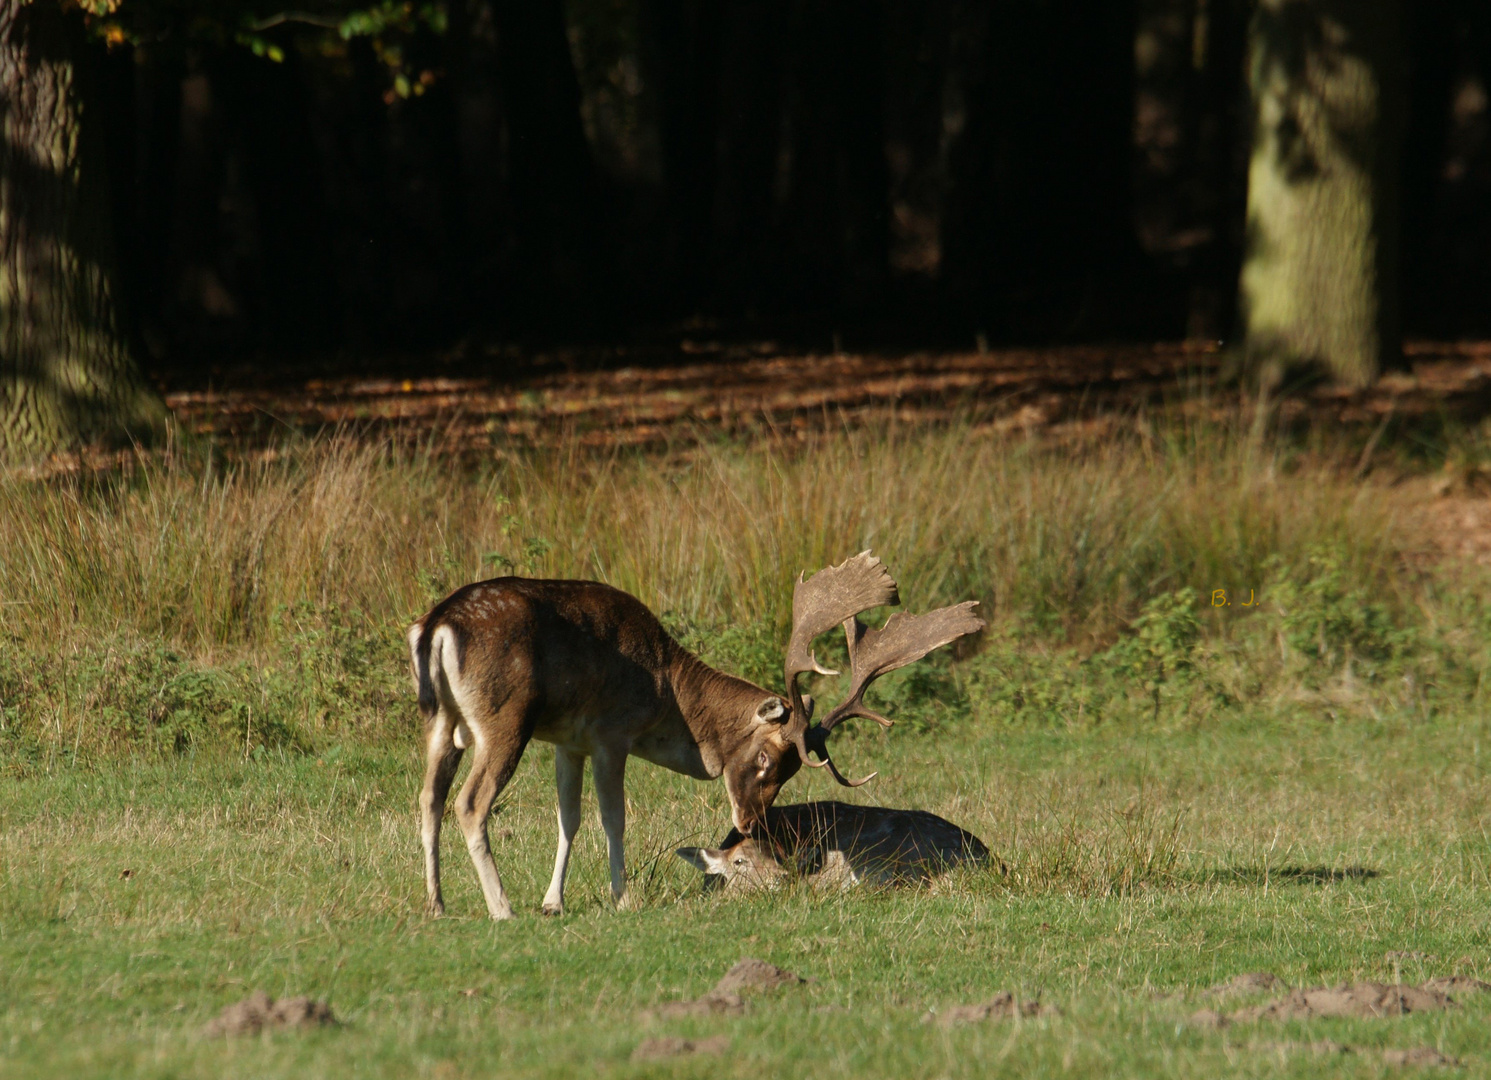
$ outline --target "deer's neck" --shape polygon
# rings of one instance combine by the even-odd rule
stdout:
[[[680,648],[672,666],[671,679],[675,700],[686,724],[699,748],[706,768],[712,777],[719,775],[732,752],[749,738],[755,709],[773,693],[745,680],[716,670]]]

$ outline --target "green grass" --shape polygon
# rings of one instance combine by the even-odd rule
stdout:
[[[1491,979],[1491,789],[1486,780],[1491,613],[1481,577],[1415,562],[1389,499],[1328,459],[1206,428],[1068,452],[982,439],[956,427],[862,432],[796,448],[711,445],[677,456],[589,455],[572,445],[471,470],[354,443],[315,444],[257,466],[168,460],[115,476],[0,487],[0,1075],[80,1077],[854,1075],[875,1077],[1384,1075],[1376,1048],[1433,1045],[1489,1073],[1491,993],[1447,1014],[1203,1030],[1184,1023],[1206,987],[1236,973],[1270,969],[1295,985],[1468,973]],[[493,821],[498,864],[521,918],[490,924],[456,828],[445,833],[447,919],[426,919],[414,813],[417,720],[403,655],[402,624],[452,584],[510,566],[527,573],[599,576],[638,593],[692,646],[720,665],[775,685],[792,576],[871,545],[887,559],[912,610],[979,596],[993,623],[976,647],[890,676],[872,692],[901,724],[836,734],[836,759],[882,777],[847,798],[939,812],[985,839],[1009,871],[961,871],[925,889],[820,896],[802,888],[746,899],[705,895],[674,847],[718,840],[729,826],[724,791],[633,762],[627,853],[640,910],[613,912],[590,792],[563,920],[536,915],[554,852],[552,751],[534,745]],[[325,997],[346,1023],[334,1030],[212,1041],[197,1032],[223,1005],[255,991]],[[650,1005],[703,993],[741,955],[757,955],[814,980],[753,1001],[747,1015],[643,1022]],[[982,1001],[1002,990],[1043,994],[1061,1016],[948,1029],[920,1022],[928,1009]],[[631,1063],[645,1036],[728,1034],[725,1057]],[[783,798],[846,798],[830,781],[804,771]],[[1212,607],[1214,588],[1253,589],[1257,607]],[[1322,1057],[1284,1045],[1327,1038],[1362,1052]]]
[[[1288,732],[1243,718],[1194,731],[981,729],[859,740],[845,752],[885,769],[875,800],[936,809],[983,835],[1009,865],[1009,875],[964,873],[932,889],[822,897],[799,889],[748,900],[699,895],[697,874],[668,853],[678,844],[716,838],[727,820],[721,792],[639,763],[631,771],[629,852],[642,909],[621,914],[609,909],[598,826],[587,820],[573,869],[570,915],[550,921],[536,915],[552,852],[550,753],[536,746],[497,816],[498,858],[521,918],[490,924],[459,841],[447,835],[448,919],[424,918],[414,822],[415,754],[345,750],[333,759],[274,754],[250,763],[202,758],[57,770],[6,784],[0,801],[0,1066],[7,1076],[188,1076],[767,1075],[970,1076],[1066,1072],[1131,1076],[1379,1074],[1369,1054],[1327,1059],[1246,1049],[1261,1041],[1330,1038],[1362,1047],[1436,1045],[1486,1071],[1490,1000],[1447,1014],[1200,1031],[1183,1024],[1203,988],[1241,971],[1273,970],[1296,985],[1489,969],[1484,721],[1421,722],[1402,717],[1357,726],[1299,719]],[[347,1024],[336,1031],[205,1042],[195,1033],[221,1006],[254,990],[326,997]],[[639,1022],[638,1013],[657,1002],[701,994],[740,955],[758,955],[815,980],[756,1001],[746,1017]],[[1001,989],[1042,993],[1064,1016],[946,1031],[919,1021],[928,1008],[985,1000]],[[643,1036],[729,1034],[728,1058],[646,1067],[628,1061]],[[793,783],[796,798],[839,794],[812,776]],[[1440,959],[1394,965],[1387,951],[1426,952]]]

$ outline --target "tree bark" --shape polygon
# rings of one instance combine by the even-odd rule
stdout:
[[[718,110],[720,96],[722,35],[725,11],[719,0],[650,0],[642,8],[651,49],[651,78],[656,88],[664,188],[670,234],[670,262],[675,275],[672,291],[691,304],[709,293],[713,243],[719,133]]]
[[[64,15],[59,4],[0,4],[0,457],[32,457],[98,440],[145,439],[165,429],[165,406],[146,384],[121,331],[110,276],[109,199],[96,148],[86,136],[77,64],[82,46],[82,26],[76,14]]]
[[[1317,369],[1346,386],[1366,386],[1399,358],[1398,297],[1398,175],[1404,94],[1398,5],[1396,0],[1259,0],[1250,32],[1249,76],[1254,105],[1254,141],[1249,171],[1246,244],[1240,287],[1247,367],[1264,386],[1278,384],[1294,369]]]
[[[950,129],[948,192],[942,232],[945,279],[975,320],[984,326],[1023,337],[1067,334],[1080,327],[1091,332],[1090,299],[1127,283],[1133,273],[1133,165],[1135,0],[971,1],[956,6],[952,79],[961,106],[956,129]]]
[[[572,298],[578,293],[595,302],[596,263],[602,261],[600,183],[580,115],[581,93],[568,44],[564,8],[560,0],[489,0],[498,30],[499,75],[507,124],[511,185],[521,277],[533,293]]]

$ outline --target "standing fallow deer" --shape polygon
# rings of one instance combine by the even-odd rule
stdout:
[[[857,715],[892,724],[862,704],[871,681],[983,626],[970,601],[915,617],[897,613],[880,629],[865,628],[856,616],[873,608],[900,603],[897,588],[883,564],[867,551],[796,583],[785,671],[788,699],[707,666],[674,641],[640,600],[599,582],[499,578],[459,588],[408,628],[411,662],[425,729],[426,770],[419,802],[429,907],[442,914],[438,842],[445,803],[461,758],[469,748],[473,760],[454,807],[492,919],[513,916],[491,853],[486,825],[496,799],[512,776],[530,739],[556,745],[559,838],[552,878],[542,904],[545,914],[561,914],[567,866],[580,815],[580,792],[584,759],[589,756],[608,852],[612,897],[626,906],[624,769],[630,754],[703,781],[723,777],[736,829],[748,835],[801,764],[828,768],[840,783],[851,786],[827,755],[827,734],[839,721]],[[821,723],[811,726],[812,703],[797,686],[802,673],[837,674],[819,666],[810,649],[815,638],[842,623],[848,636],[852,669],[850,693]]]
[[[690,847],[678,849],[677,854],[706,874],[706,882],[717,882],[731,892],[775,887],[796,877],[817,889],[846,887],[862,883],[886,885],[925,881],[960,864],[985,865],[991,861],[989,850],[977,837],[931,812],[826,802],[770,807],[749,838],[733,828],[716,849]]]

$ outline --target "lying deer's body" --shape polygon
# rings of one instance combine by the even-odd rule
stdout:
[[[419,804],[429,906],[438,915],[444,908],[440,884],[439,839],[445,804],[460,761],[469,749],[472,765],[453,805],[492,918],[511,918],[512,911],[491,854],[486,823],[531,738],[555,745],[559,832],[553,875],[542,905],[545,913],[560,913],[569,856],[579,821],[582,768],[589,757],[608,851],[612,897],[621,905],[626,901],[624,770],[631,754],[703,781],[723,777],[736,830],[749,835],[789,778],[804,764],[825,768],[847,785],[827,754],[826,737],[832,726],[850,715],[891,723],[863,706],[863,693],[873,680],[982,625],[969,602],[919,616],[893,615],[879,631],[860,625],[856,614],[899,601],[896,585],[878,559],[866,552],[797,583],[794,592],[794,626],[785,653],[789,701],[748,681],[712,669],[675,642],[640,600],[597,582],[499,578],[459,588],[408,629],[411,664],[425,726],[426,768]],[[814,637],[842,623],[848,638],[854,677],[849,697],[811,729],[812,705],[796,682],[805,671],[822,671],[810,652]]]
[[[613,898],[625,903],[623,776],[629,754],[703,781],[725,775],[736,826],[748,831],[795,767],[795,752],[778,731],[787,706],[776,694],[706,666],[677,644],[639,600],[601,583],[502,578],[460,588],[410,627],[408,637],[425,726],[426,774],[420,801],[429,905],[442,913],[438,844],[445,802],[463,753],[472,752],[471,771],[453,806],[493,919],[513,914],[489,849],[487,817],[532,738],[556,746],[559,835],[553,878],[544,899],[545,913],[561,912],[566,869],[580,814],[580,787],[585,758],[589,757],[608,851]]]
[[[766,889],[798,876],[816,888],[843,887],[861,883],[885,885],[925,881],[959,864],[986,864],[990,859],[989,849],[975,836],[931,812],[828,802],[815,802],[770,808],[750,838],[733,828],[716,849],[684,848],[677,853],[729,890]]]

